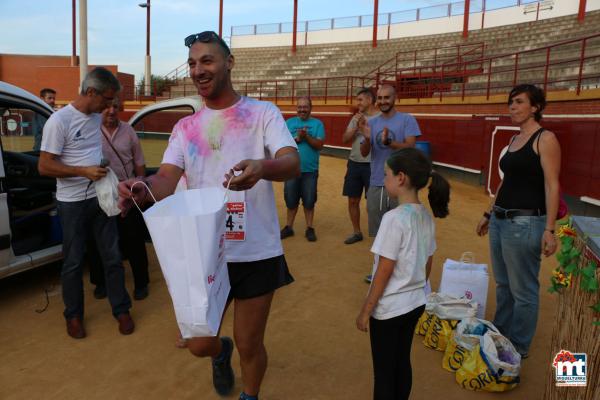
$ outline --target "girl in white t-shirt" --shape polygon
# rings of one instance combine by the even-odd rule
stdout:
[[[450,188],[448,182],[433,170],[430,160],[418,149],[406,148],[395,152],[386,160],[384,185],[390,195],[398,198],[399,206],[385,213],[371,250],[375,255],[372,283],[361,311],[356,320],[357,328],[366,332],[369,325],[374,373],[374,400],[394,399],[408,399],[411,390],[412,378],[410,355],[413,334],[417,321],[423,312],[426,301],[424,287],[431,268],[432,256],[436,247],[434,235],[435,228],[432,217],[424,206],[419,202],[418,191],[426,186],[431,178],[428,197],[434,216],[441,218],[447,217]]]

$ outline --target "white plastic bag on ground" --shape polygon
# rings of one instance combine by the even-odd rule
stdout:
[[[466,299],[447,299],[435,303],[430,313],[434,316],[431,319],[423,342],[425,346],[440,351],[445,351],[452,338],[453,332],[460,321],[465,318],[473,317],[477,309],[477,303]],[[442,298],[444,295],[440,295]]]
[[[183,338],[215,336],[218,332],[230,288],[227,266],[224,254],[225,248],[225,241],[224,237],[226,217],[225,192],[220,188],[215,187],[180,191],[156,203],[142,214],[152,238],[156,253],[172,299],[179,328]]]
[[[489,278],[487,264],[474,264],[474,256],[469,252],[464,252],[460,261],[448,259],[444,263],[439,292],[461,298],[472,299],[478,303],[477,317],[481,319],[485,319],[485,313],[487,298]]]
[[[478,391],[503,392],[508,391],[516,387],[521,379],[519,378],[521,357],[509,340],[500,334],[489,330],[484,335],[480,337],[480,342],[465,359],[460,368],[456,371],[455,378],[457,383],[462,387],[468,390]]]
[[[438,318],[448,320],[459,320],[476,316],[478,305],[474,300],[470,300],[466,298],[458,298],[441,301],[435,304],[432,311]]]
[[[509,383],[514,381],[518,381],[520,370],[521,356],[516,350],[510,340],[499,333],[491,331],[488,331],[481,337],[480,342],[484,360],[496,378],[498,382],[502,382]]]
[[[107,167],[107,175],[99,180],[95,181],[95,188],[99,204],[101,208],[105,213],[106,215],[110,217],[118,215],[121,211],[118,207],[118,201],[119,197],[118,192],[119,179],[111,168]]]
[[[465,360],[472,356],[472,352],[480,343],[481,336],[489,330],[494,332],[498,332],[496,327],[488,321],[482,320],[475,318],[465,318],[457,325],[450,340],[447,345],[444,356],[442,360],[442,367],[448,371],[455,372],[460,368]]]
[[[416,326],[415,330],[415,334],[423,336],[426,334],[432,321],[434,316],[432,312],[434,307],[437,303],[442,301],[451,300],[452,298],[451,296],[443,295],[434,292],[427,294],[427,301],[425,307],[425,311],[419,319]]]
[[[490,322],[476,318],[466,318],[459,323],[456,329],[454,338],[458,345],[466,348],[470,351],[478,344],[480,343],[480,339],[488,330],[497,333],[499,333],[497,328]]]

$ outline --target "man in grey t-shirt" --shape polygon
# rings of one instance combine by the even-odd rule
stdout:
[[[347,166],[347,172],[344,179],[343,195],[348,197],[348,208],[350,217],[353,227],[353,234],[348,237],[344,242],[346,244],[352,244],[363,240],[363,237],[360,226],[360,200],[364,189],[365,197],[369,187],[370,173],[370,155],[363,156],[360,151],[360,144],[365,139],[364,134],[364,130],[358,126],[363,120],[367,121],[381,114],[375,107],[375,94],[368,88],[362,88],[358,93],[356,98],[358,111],[351,119],[346,130],[343,135],[342,139],[343,143],[353,142]]]
[[[110,71],[99,67],[88,73],[81,85],[82,91],[75,101],[51,115],[44,127],[38,168],[41,175],[57,178],[57,206],[63,232],[63,249],[64,259],[61,274],[62,293],[65,306],[64,313],[68,335],[77,339],[85,337],[86,333],[83,325],[84,309],[84,298],[82,278],[87,237],[93,236],[104,267],[107,292],[113,315],[118,320],[120,334],[131,334],[135,327],[129,313],[131,301],[125,287],[124,271],[118,245],[118,232],[115,218],[108,217],[100,208],[93,183],[107,175],[107,170],[102,162],[101,120],[100,113],[111,104],[120,88],[119,82]]]

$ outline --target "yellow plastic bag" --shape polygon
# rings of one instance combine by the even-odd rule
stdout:
[[[445,351],[448,343],[451,339],[453,330],[455,329],[459,321],[457,320],[449,320],[441,319],[435,315],[434,315],[431,322],[423,342],[426,347],[441,351]]]
[[[434,316],[432,313],[425,311],[421,316],[418,321],[415,330],[415,334],[417,334],[421,336],[424,336],[427,332],[432,321]]]
[[[450,372],[456,372],[461,366],[465,359],[470,357],[472,350],[479,344],[481,336],[489,330],[497,332],[497,329],[491,322],[475,318],[466,318],[460,322],[454,331],[445,351],[442,363],[443,368]]]
[[[450,372],[456,372],[462,365],[465,359],[471,356],[471,351],[464,347],[459,345],[454,338],[455,331],[446,348],[443,358],[442,363],[442,367],[446,370]]]
[[[457,383],[465,389],[476,391],[504,392],[513,389],[519,382],[520,356],[509,341],[500,334],[492,332],[487,332],[481,339],[481,344],[476,346],[471,353],[469,357],[465,359],[462,365],[456,372],[455,378]],[[482,352],[481,345],[484,349]]]

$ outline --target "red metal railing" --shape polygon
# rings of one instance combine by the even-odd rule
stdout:
[[[561,42],[535,49],[484,57],[484,45],[480,43],[406,52],[401,52],[364,76],[347,76],[270,80],[242,81],[234,82],[235,89],[245,95],[278,102],[283,100],[294,102],[299,97],[308,95],[326,103],[335,100],[350,104],[358,87],[376,87],[383,82],[406,83],[407,90],[404,96],[418,99],[436,97],[462,97],[473,95],[485,95],[488,100],[493,93],[505,93],[518,83],[529,83],[538,85],[547,90],[562,89],[573,90],[578,96],[583,88],[600,86],[600,34]],[[197,94],[192,84],[182,84],[180,79],[179,89],[170,97]],[[171,76],[183,76],[188,64],[171,71]],[[454,54],[447,49],[454,49]]]

